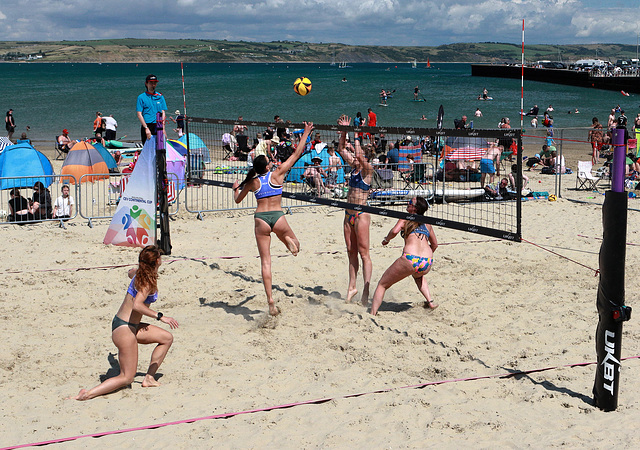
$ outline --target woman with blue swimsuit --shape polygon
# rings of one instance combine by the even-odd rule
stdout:
[[[357,293],[356,283],[359,266],[359,256],[362,261],[364,283],[361,299],[362,306],[367,306],[369,301],[370,282],[372,274],[372,263],[370,255],[370,214],[362,211],[346,209],[343,224],[343,231],[348,254],[349,266],[349,275],[348,290],[346,300],[349,304]],[[365,205],[369,196],[374,169],[365,156],[358,139],[355,140],[353,147],[347,148],[346,139],[346,132],[340,132],[338,151],[344,161],[353,168],[348,181],[349,188],[346,202],[359,205]],[[343,114],[337,122],[342,126],[349,126],[351,119]]]
[[[436,237],[431,225],[400,219],[388,234],[381,242],[385,247],[399,232],[405,241],[402,256],[395,261],[385,272],[379,282],[374,294],[371,310],[371,315],[376,315],[382,303],[386,290],[399,281],[411,275],[420,291],[426,300],[425,307],[433,310],[439,306],[432,301],[427,282],[425,276],[433,265],[433,254],[438,246]],[[428,202],[422,197],[414,197],[407,206],[407,212],[416,215],[424,215],[428,208]]]
[[[138,268],[129,270],[129,277],[132,279],[124,299],[112,322],[112,339],[118,350],[118,356],[120,368],[120,374],[105,381],[89,390],[83,389],[73,398],[77,400],[88,400],[101,395],[107,394],[132,383],[137,372],[138,360],[138,344],[157,344],[152,353],[150,364],[142,382],[142,387],[155,387],[160,385],[155,378],[156,373],[173,342],[173,337],[171,333],[159,327],[141,322],[142,316],[148,316],[168,325],[173,329],[178,328],[178,322],[174,319],[152,310],[149,305],[157,300],[157,281],[158,269],[161,264],[161,251],[155,244],[146,247],[140,252]]]
[[[280,310],[276,306],[272,294],[272,280],[270,246],[272,231],[283,242],[291,253],[295,256],[299,253],[300,244],[284,216],[281,205],[283,184],[286,174],[301,156],[304,150],[307,138],[313,129],[313,124],[305,122],[304,132],[293,154],[285,161],[272,171],[272,163],[263,155],[258,156],[253,162],[253,166],[242,183],[236,180],[233,185],[234,201],[239,204],[250,191],[254,192],[257,202],[257,207],[254,216],[254,229],[261,262],[262,277],[269,307],[269,313],[274,316],[279,314]]]

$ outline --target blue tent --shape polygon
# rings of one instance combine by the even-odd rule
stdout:
[[[207,163],[211,162],[210,158],[210,154],[209,150],[202,139],[193,133],[188,133],[188,142],[190,149],[191,155],[201,155],[203,158],[203,162]],[[181,142],[187,145],[187,136],[186,134],[177,139]]]
[[[106,164],[108,169],[113,169],[118,167],[116,162],[114,158],[110,152],[100,143],[96,142],[96,143],[91,144],[102,156]]]
[[[329,154],[327,150],[327,146],[325,145],[318,149],[318,146],[303,155],[294,165],[291,169],[285,181],[290,182],[300,182],[302,181],[301,177],[305,169],[305,164],[312,165],[312,158],[319,157],[323,160],[320,165],[326,170],[329,165]],[[344,170],[341,166],[337,172],[337,183],[345,183]],[[336,154],[340,159],[342,165],[344,165],[342,158],[337,152]]]
[[[12,189],[16,187],[21,188],[32,187],[36,181],[40,181],[48,188],[52,183],[54,174],[52,165],[48,158],[29,144],[25,143],[21,143],[6,147],[0,154],[0,190]],[[30,177],[28,178],[14,178],[16,177]]]

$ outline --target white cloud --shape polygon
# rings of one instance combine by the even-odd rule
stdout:
[[[527,41],[533,43],[621,42],[635,44],[637,28],[635,20],[640,10],[635,1],[633,6],[608,5],[610,9],[602,10],[600,0],[454,0],[450,3],[432,0],[301,0],[294,2],[283,0],[212,1],[182,0],[111,0],[107,3],[88,0],[17,0],[3,4],[0,18],[4,25],[0,34],[0,40],[67,40],[108,37],[156,37],[271,41],[287,39],[314,42],[340,42],[350,44],[395,45],[439,45],[444,43],[492,41],[518,43],[521,35],[521,22],[525,20]]]

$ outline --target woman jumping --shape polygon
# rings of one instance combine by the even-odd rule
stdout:
[[[105,381],[89,390],[81,389],[77,396],[73,397],[77,400],[86,400],[109,393],[132,383],[137,371],[138,359],[138,344],[157,344],[152,353],[150,364],[142,382],[142,387],[154,387],[160,385],[155,378],[157,371],[173,342],[173,337],[170,332],[156,326],[141,322],[142,316],[148,316],[168,325],[173,329],[178,328],[178,322],[172,318],[150,309],[150,304],[157,300],[157,283],[158,269],[161,264],[161,251],[155,244],[146,247],[140,252],[138,268],[129,270],[129,277],[132,278],[123,302],[112,321],[112,339],[118,350],[118,356],[120,368],[120,374]]]
[[[426,300],[425,308],[434,309],[439,305],[433,303],[425,276],[429,272],[433,262],[433,254],[438,246],[436,237],[431,225],[400,219],[388,234],[381,242],[385,247],[399,232],[405,241],[402,256],[395,261],[385,272],[379,282],[374,294],[371,310],[371,315],[376,315],[385,295],[387,289],[399,281],[411,275],[420,291]],[[428,208],[428,202],[422,197],[416,197],[409,201],[407,212],[417,215],[424,215]]]
[[[255,233],[258,249],[261,261],[261,273],[269,307],[269,313],[274,316],[279,314],[280,310],[276,306],[272,294],[272,280],[270,246],[272,231],[283,242],[294,256],[298,255],[300,244],[284,216],[281,205],[283,184],[286,175],[289,170],[302,155],[308,137],[313,128],[313,123],[305,122],[304,132],[293,154],[272,172],[273,164],[263,155],[258,156],[253,162],[253,166],[242,183],[236,180],[233,185],[234,199],[236,203],[240,203],[250,191],[254,191],[257,202],[257,207],[254,215]]]
[[[370,214],[362,211],[346,209],[343,224],[344,236],[348,254],[349,264],[349,280],[346,300],[349,304],[357,293],[356,282],[359,266],[358,255],[362,261],[364,284],[361,300],[362,305],[367,307],[369,299],[370,282],[372,274],[372,263],[370,255],[370,236],[369,232],[370,222]],[[339,140],[338,151],[344,161],[352,167],[348,182],[349,187],[347,202],[359,205],[365,205],[369,195],[374,169],[367,159],[361,147],[359,139],[355,139],[355,146],[347,149],[346,138],[346,132],[341,132]],[[340,126],[350,126],[350,118],[344,115],[337,121]]]

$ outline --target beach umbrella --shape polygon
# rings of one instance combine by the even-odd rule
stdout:
[[[444,154],[444,159],[451,160],[464,160],[469,161],[476,160],[480,160],[485,153],[487,152],[489,145],[487,140],[483,138],[471,137],[449,137],[445,139]]]
[[[73,175],[78,182],[80,182],[81,176],[89,174],[101,174],[94,176],[89,176],[82,179],[83,182],[90,181],[92,182],[109,177],[107,164],[99,151],[95,149],[92,145],[85,141],[82,141],[75,144],[70,150],[61,169],[61,175]],[[73,183],[74,179],[69,179],[68,182]]]
[[[172,139],[168,139],[167,142],[168,143],[179,153],[183,156],[187,156],[187,148],[186,141],[184,142],[177,140]]]
[[[0,152],[5,148],[9,146],[13,145],[13,143],[8,137],[4,136],[2,137],[0,137]]]
[[[209,150],[202,139],[194,133],[188,133],[188,141],[191,155],[201,155],[203,159],[203,162],[208,163],[210,162],[210,155]],[[186,145],[187,143],[187,136],[186,134],[177,139],[181,142]]]
[[[113,169],[118,167],[116,162],[112,154],[100,143],[97,142],[91,145],[100,153],[104,160],[109,170]]]
[[[42,182],[48,188],[54,180],[49,176],[54,175],[52,165],[48,158],[29,144],[25,143],[21,143],[6,147],[0,154],[0,190],[11,189],[17,187],[32,187],[38,181]],[[28,178],[12,178],[13,177],[30,177]]]
[[[166,156],[167,174],[176,174],[178,181],[177,189],[183,189],[185,185],[186,158],[175,149],[173,145],[178,145],[171,142],[167,142],[166,151]],[[169,179],[172,182],[174,179],[171,175]]]

